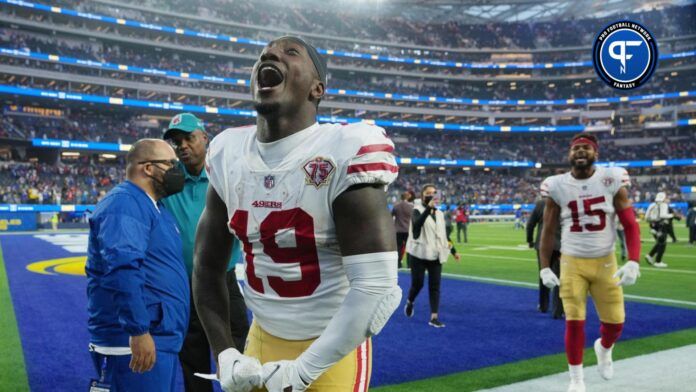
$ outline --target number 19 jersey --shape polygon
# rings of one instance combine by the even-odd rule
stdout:
[[[245,256],[245,302],[254,315],[255,321],[268,333],[287,340],[306,340],[320,335],[343,301],[349,288],[336,235],[332,204],[337,197],[351,186],[359,184],[376,184],[386,186],[396,178],[398,170],[392,153],[394,146],[381,128],[362,123],[343,126],[339,124],[316,124],[275,143],[291,142],[295,147],[283,158],[274,156],[276,164],[270,169],[262,159],[257,143],[255,126],[229,129],[216,136],[209,147],[206,165],[210,183],[227,207],[228,229],[242,242]]]
[[[606,168],[596,167],[594,173],[590,178],[581,180],[573,177],[570,172],[549,177],[542,182],[541,189],[541,194],[554,200],[561,207],[560,222],[562,231],[561,238],[561,254],[584,258],[599,258],[614,252],[614,245],[616,235],[614,197],[621,187],[630,185],[629,176],[625,169],[617,167]]]

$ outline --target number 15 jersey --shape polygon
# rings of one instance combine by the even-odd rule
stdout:
[[[245,257],[245,301],[258,324],[270,334],[288,340],[306,340],[320,335],[342,303],[349,288],[336,235],[332,204],[337,197],[352,185],[363,184],[389,185],[396,177],[398,170],[392,153],[394,146],[381,128],[362,123],[348,125],[316,124],[275,143],[288,143],[298,146],[283,157],[266,157],[278,163],[270,169],[261,157],[256,139],[256,126],[229,129],[216,136],[209,147],[206,165],[210,183],[227,207],[228,230],[242,241]]]
[[[541,194],[554,200],[561,207],[560,222],[562,231],[561,238],[561,253],[579,258],[595,258],[602,257],[614,252],[614,247],[616,234],[614,198],[622,186],[629,186],[630,182],[628,174],[625,169],[617,167],[604,168],[596,166],[594,174],[590,178],[581,180],[574,178],[570,172],[549,177],[542,182],[541,189]]]

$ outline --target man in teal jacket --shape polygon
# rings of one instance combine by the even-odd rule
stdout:
[[[173,117],[163,138],[173,145],[185,173],[185,185],[182,192],[164,199],[163,203],[176,219],[182,238],[184,262],[190,279],[193,267],[193,254],[196,226],[205,206],[206,195],[208,187],[208,178],[204,169],[208,138],[202,121],[191,113],[182,113]],[[188,332],[179,356],[183,369],[186,391],[213,391],[212,382],[193,376],[196,372],[211,373],[209,344],[192,301],[192,306]],[[234,264],[242,258],[239,242],[235,240],[227,275],[227,287],[229,292],[231,332],[237,346],[243,348],[249,328],[245,304],[237,283]]]

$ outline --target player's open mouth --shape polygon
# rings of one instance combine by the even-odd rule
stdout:
[[[281,84],[284,80],[284,76],[278,67],[272,64],[263,64],[258,68],[257,82],[259,91],[268,91]]]

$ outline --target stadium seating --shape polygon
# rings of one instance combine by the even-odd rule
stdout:
[[[696,32],[693,19],[695,4],[628,15],[631,19],[650,25],[654,35],[661,38],[661,54],[687,53],[667,60],[649,85],[632,94],[620,94],[598,81],[587,62],[594,33],[612,18],[532,23],[466,24],[433,20],[417,22],[375,14],[374,18],[357,17],[349,13],[300,8],[294,4],[259,9],[253,1],[238,1],[233,8],[222,6],[221,0],[206,2],[148,0],[123,2],[62,0],[53,3],[54,8],[34,9],[23,4],[3,4],[0,17],[7,22],[0,30],[0,85],[109,97],[117,102],[109,106],[4,95],[5,114],[0,123],[0,138],[20,140],[53,139],[127,144],[143,137],[159,137],[173,111],[121,106],[119,99],[138,99],[143,102],[183,104],[252,111],[247,80],[261,44],[285,32],[301,32],[320,48],[328,51],[330,91],[321,106],[320,115],[330,119],[376,119],[402,123],[426,122],[434,126],[387,126],[399,157],[540,162],[544,170],[515,169],[462,172],[461,168],[429,166],[426,170],[405,163],[390,196],[392,200],[404,189],[415,189],[427,182],[437,183],[451,200],[468,200],[479,203],[532,203],[541,177],[550,173],[547,165],[563,165],[569,133],[538,133],[438,132],[438,124],[464,124],[477,129],[491,125],[500,132],[516,126],[598,128],[601,145],[601,159],[614,161],[694,158],[696,147],[688,121],[692,117],[696,74],[691,69],[696,61],[691,33]],[[59,166],[27,161],[13,150],[11,163],[3,163],[3,202],[55,202],[56,175],[69,171],[68,193],[59,200],[87,204],[124,177],[115,164],[84,152],[77,162],[63,159]],[[664,189],[679,199],[679,186],[689,182],[690,167],[667,173],[631,170],[647,178],[634,183],[636,200]],[[226,128],[254,122],[250,116],[202,115],[212,136]],[[61,110],[60,117],[12,112],[9,105]],[[571,62],[571,65],[516,70],[514,64]],[[427,60],[484,64],[482,68],[444,66]],[[422,59],[425,63],[402,63],[389,58]],[[500,56],[499,48],[520,52],[510,57]],[[341,54],[345,52],[382,57],[367,58]],[[167,33],[156,26],[170,26],[179,30]],[[94,15],[120,18],[107,23]],[[221,43],[218,34],[235,38]],[[15,179],[30,173],[26,184]],[[137,21],[140,25],[120,23],[124,20]],[[649,94],[675,93],[669,97]],[[686,126],[674,127],[678,119]],[[612,97],[608,102],[596,99]]]

